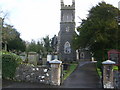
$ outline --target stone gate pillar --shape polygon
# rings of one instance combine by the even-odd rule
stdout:
[[[114,83],[113,78],[113,65],[116,63],[110,60],[105,60],[107,61],[102,62],[103,66],[103,87],[106,88],[114,88],[114,84],[113,81]]]
[[[61,81],[60,83],[61,79],[60,77],[61,75],[61,67],[62,61],[57,60],[53,60],[49,62],[51,65],[51,84],[54,85],[60,85]]]

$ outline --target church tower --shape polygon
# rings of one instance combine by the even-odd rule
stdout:
[[[61,17],[60,26],[60,30],[58,36],[58,51],[60,60],[63,60],[65,62],[69,62],[75,60],[76,60],[76,52],[72,47],[72,42],[73,36],[75,33],[75,0],[72,0],[72,5],[64,5],[64,1],[62,0],[61,1]]]

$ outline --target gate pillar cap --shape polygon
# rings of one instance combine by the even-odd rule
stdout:
[[[61,61],[56,59],[48,62],[52,64],[52,63],[55,64],[53,63],[58,64],[62,63],[63,62]]]
[[[105,60],[107,61],[103,61],[102,64],[109,64],[107,65],[111,64],[115,64],[115,62],[110,60]]]

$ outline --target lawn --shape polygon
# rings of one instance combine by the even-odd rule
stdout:
[[[97,68],[97,70],[99,77],[102,77],[102,73],[100,69],[101,68]]]
[[[70,66],[68,70],[64,70],[63,72],[64,74],[64,78],[63,76],[64,80],[76,69],[76,68],[78,64],[70,64]]]
[[[98,75],[101,77],[102,75],[102,71],[101,73],[100,68],[97,68]],[[113,70],[118,70],[118,66],[113,66]]]
[[[113,66],[113,70],[118,70],[118,66]]]

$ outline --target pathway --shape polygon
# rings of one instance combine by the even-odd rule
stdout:
[[[96,68],[95,63],[91,62],[92,61],[88,61],[86,62],[80,62],[79,66],[77,68],[64,82],[61,86],[63,88],[100,88],[100,80],[98,75],[96,71]]]

